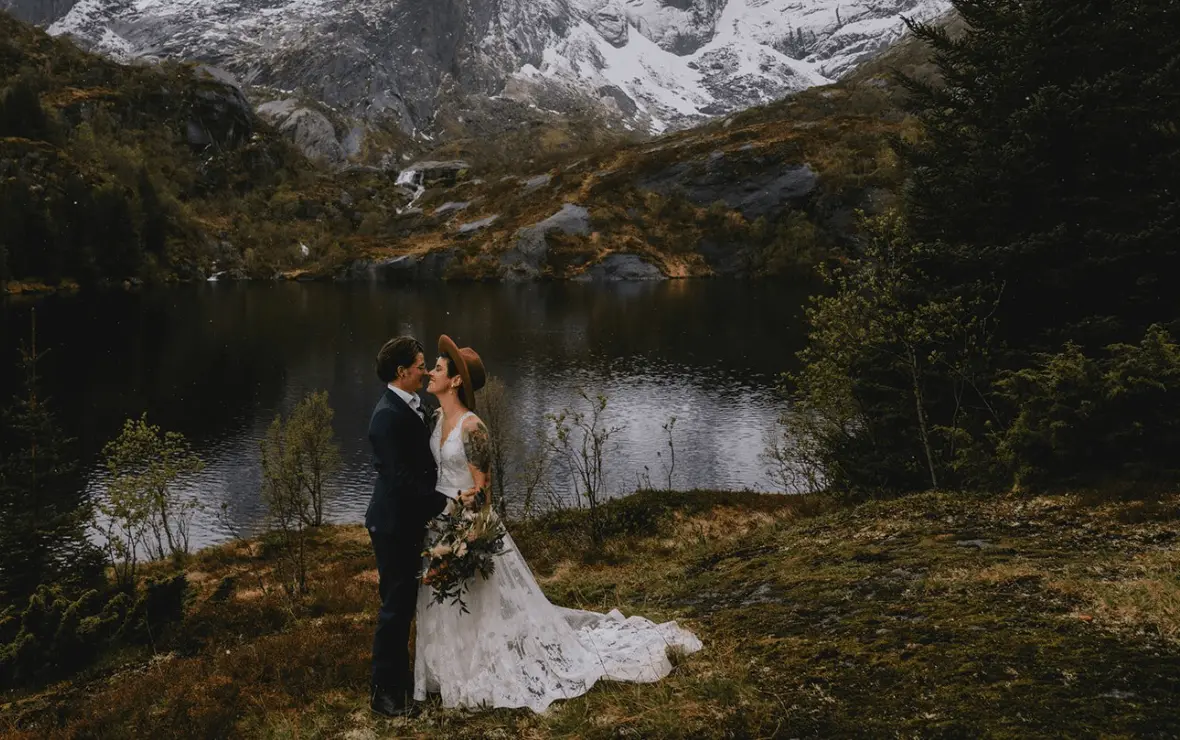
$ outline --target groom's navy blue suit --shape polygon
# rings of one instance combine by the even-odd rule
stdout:
[[[424,419],[392,390],[387,389],[373,410],[368,433],[373,452],[372,461],[378,475],[365,520],[377,560],[381,604],[373,647],[372,684],[388,692],[412,691],[413,681],[409,663],[408,644],[410,626],[415,613],[423,544],[428,521],[443,510],[447,498],[435,491],[437,469],[430,447],[430,432]]]

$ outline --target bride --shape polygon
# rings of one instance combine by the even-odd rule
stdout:
[[[624,618],[616,609],[607,614],[557,607],[548,601],[509,535],[491,578],[476,577],[465,599],[469,613],[463,614],[456,606],[434,604],[432,590],[427,585],[419,589],[414,674],[414,699],[423,701],[429,693],[440,693],[444,707],[527,707],[539,713],[554,701],[584,694],[599,680],[654,682],[670,673],[669,646],[693,653],[701,648],[699,639],[673,622],[658,625],[641,617]],[[427,390],[440,400],[440,412],[430,443],[438,468],[438,491],[470,507],[481,492],[486,506],[491,504],[489,435],[487,428],[475,414],[475,393],[485,384],[485,371],[479,355],[469,348],[460,349],[444,334],[438,344],[440,355],[431,373]]]

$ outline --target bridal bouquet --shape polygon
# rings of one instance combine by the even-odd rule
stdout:
[[[422,553],[427,560],[421,583],[432,587],[434,603],[442,604],[448,600],[464,613],[468,612],[462,595],[470,590],[472,580],[478,572],[485,580],[494,572],[495,556],[504,552],[506,530],[498,515],[487,506],[473,511],[455,501],[451,501],[443,515],[431,521],[429,526],[432,536],[428,540],[433,543]]]

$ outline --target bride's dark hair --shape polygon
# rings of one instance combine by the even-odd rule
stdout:
[[[454,378],[460,374],[457,365],[448,353],[444,352],[438,356],[446,362],[448,378]],[[469,391],[465,383],[459,387],[458,398],[464,406],[470,408],[470,404],[468,396]]]

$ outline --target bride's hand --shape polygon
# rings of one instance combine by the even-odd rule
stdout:
[[[479,492],[477,488],[460,491],[460,502],[466,507],[472,509],[476,508],[477,497]]]

